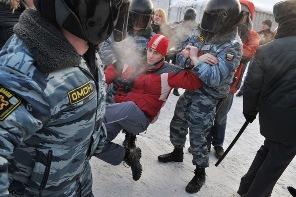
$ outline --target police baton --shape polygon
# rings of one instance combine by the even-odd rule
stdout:
[[[215,166],[217,167],[222,161],[234,145],[237,141],[248,125],[250,123],[246,121],[241,128],[238,133],[229,146],[221,157],[216,163]]]

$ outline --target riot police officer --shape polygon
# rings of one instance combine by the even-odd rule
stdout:
[[[122,17],[120,9],[123,3],[121,0],[101,1],[42,0],[34,0],[37,10],[29,9],[24,11],[14,29],[15,34],[3,48],[0,54],[0,139],[1,146],[0,157],[0,195],[33,196],[92,196],[92,181],[89,160],[95,152],[101,152],[106,136],[105,128],[102,122],[105,109],[105,86],[103,73],[100,66],[96,65],[95,52],[95,46],[109,37],[116,25],[119,17],[126,18],[127,14]]]
[[[189,127],[190,137],[190,145],[192,149],[193,159],[193,163],[196,167],[194,176],[185,189],[189,193],[194,193],[198,192],[205,182],[205,168],[209,166],[209,155],[206,138],[208,134],[208,130],[212,127],[217,104],[228,94],[229,89],[229,85],[232,81],[234,72],[240,62],[242,55],[242,45],[237,32],[237,26],[241,16],[241,7],[239,1],[235,0],[226,0],[222,2],[218,0],[210,0],[205,9],[200,27],[201,31],[199,36],[190,37],[187,41],[192,46],[187,46],[177,58],[182,66],[186,59],[190,58],[193,69],[204,84],[202,88],[196,91],[186,91],[179,99],[176,106],[173,118],[170,125],[170,140],[174,147],[173,152],[158,156],[159,162],[183,162],[183,151]]]

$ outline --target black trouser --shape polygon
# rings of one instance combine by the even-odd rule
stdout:
[[[271,195],[273,188],[277,181],[295,156],[296,152],[296,145],[292,146],[289,146],[266,139],[263,146],[259,149],[247,173],[241,179],[240,187],[237,193],[245,197],[267,197]]]

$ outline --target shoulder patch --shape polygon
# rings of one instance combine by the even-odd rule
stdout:
[[[68,92],[68,96],[70,103],[70,104],[74,104],[79,102],[85,99],[91,95],[94,91],[93,85],[89,82],[75,89]]]
[[[227,54],[226,52],[226,60],[229,61],[233,61],[234,57],[234,54],[228,52]]]
[[[205,42],[205,37],[201,35],[200,35],[196,37],[198,38],[198,40],[203,43]]]
[[[9,90],[0,85],[0,121],[2,121],[6,119],[21,103],[20,99],[19,99]]]

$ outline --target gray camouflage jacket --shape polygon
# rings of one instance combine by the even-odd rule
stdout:
[[[11,194],[23,196],[89,196],[91,192],[91,174],[89,160],[94,153],[101,151],[106,135],[105,129],[102,123],[105,107],[105,85],[103,73],[99,68],[99,81],[96,82],[82,58],[78,55],[60,32],[48,22],[41,18],[36,11],[28,10],[21,18],[15,29],[16,34],[9,40],[0,53],[0,142],[1,146],[0,153],[0,196],[8,196],[8,187]],[[44,31],[42,27],[47,27]]]
[[[218,60],[218,64],[214,65],[210,65],[203,62],[199,62],[194,66],[193,70],[204,83],[202,88],[196,91],[201,91],[205,94],[218,99],[226,97],[229,92],[229,88],[233,81],[234,72],[239,65],[242,57],[242,43],[236,31],[221,36],[215,36],[209,41],[205,41],[199,36],[193,36],[188,38],[183,44],[184,49],[188,44],[195,46],[199,49],[199,55],[209,53],[215,56]],[[184,66],[186,59],[180,52],[177,56],[177,63],[180,67]]]

